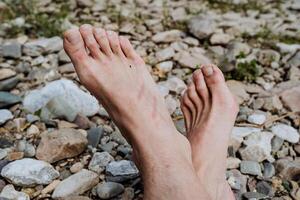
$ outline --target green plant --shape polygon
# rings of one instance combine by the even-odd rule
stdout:
[[[238,63],[236,68],[232,71],[226,74],[226,79],[233,79],[243,81],[243,80],[248,81],[250,82],[255,80],[259,74],[259,70],[257,66],[257,62],[256,60],[252,60],[249,62],[242,62]]]

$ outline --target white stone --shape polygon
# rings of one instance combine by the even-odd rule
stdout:
[[[156,66],[156,68],[160,70],[161,71],[167,73],[165,72],[170,72],[172,70],[173,66],[173,62],[171,61],[166,61],[164,62],[158,63]]]
[[[297,143],[299,140],[299,135],[298,131],[294,128],[288,125],[284,124],[276,124],[278,125],[274,125],[271,129],[273,134],[274,134],[280,138],[289,142],[293,143]]]
[[[168,77],[167,81],[166,81],[163,83],[161,83],[171,91],[176,92],[178,94],[179,94],[184,90],[185,90],[187,86],[186,85],[182,80],[175,76],[173,76],[169,78]]]
[[[25,109],[32,113],[36,112],[47,105],[50,101],[56,97],[64,100],[64,106],[66,103],[71,110],[76,113],[80,113],[86,116],[91,116],[95,114],[99,111],[99,106],[98,102],[96,98],[78,88],[78,86],[69,80],[58,80],[50,83],[41,89],[34,90],[29,92],[25,97],[23,103]],[[58,102],[55,104],[53,102],[52,106],[57,104]],[[67,109],[65,112],[69,112]],[[51,108],[54,109],[56,108]]]
[[[1,174],[3,177],[7,179],[15,185],[24,186],[46,185],[50,183],[59,176],[59,172],[58,172],[48,163],[43,161],[27,158],[25,158],[20,160],[14,161],[8,164],[2,169]]]
[[[237,158],[232,157],[228,157],[226,160],[226,163],[227,169],[234,169],[238,168],[241,162],[241,160]]]
[[[30,200],[30,198],[26,193],[22,192],[20,192],[16,191],[13,185],[6,185],[3,189],[0,194],[0,199],[7,200]]]
[[[84,169],[82,169],[82,170],[75,174],[70,176],[66,179],[59,183],[57,187],[55,189],[52,195],[52,198],[59,198],[66,197],[72,195],[77,195],[82,194],[96,185],[99,181],[98,175],[94,172]]]
[[[164,61],[172,58],[175,54],[175,52],[173,48],[171,47],[167,47],[169,48],[166,48],[156,52],[156,58],[158,62]]]
[[[235,152],[236,151],[237,151],[241,145],[243,141],[243,138],[252,133],[259,132],[260,130],[261,129],[250,127],[235,127],[232,129],[231,138],[230,136],[229,146],[232,146]]]
[[[250,115],[249,115],[247,119],[247,121],[254,124],[261,125],[265,123],[266,119],[266,115],[263,113],[254,113]]]
[[[63,49],[63,42],[61,38],[56,36],[57,37],[48,38],[44,38],[26,43],[23,47],[23,53],[30,56],[38,56],[44,53],[48,53],[57,52]]]
[[[13,115],[12,115],[11,111],[10,111],[6,109],[0,109],[0,125],[4,124],[5,122],[11,119],[13,119]]]
[[[158,43],[164,42],[166,43],[180,40],[181,38],[182,35],[183,37],[183,32],[179,30],[172,30],[168,31],[162,32],[156,34],[152,37],[152,41]]]

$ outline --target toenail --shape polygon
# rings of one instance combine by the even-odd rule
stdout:
[[[213,70],[212,66],[204,66],[202,69],[203,72],[205,76],[211,76],[213,74]]]
[[[75,32],[72,33],[70,32],[66,34],[66,38],[69,42],[74,44],[78,42],[80,38],[80,37],[79,33]]]

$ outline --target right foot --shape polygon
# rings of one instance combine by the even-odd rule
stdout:
[[[191,150],[188,142],[175,128],[171,118],[153,80],[140,56],[135,52],[128,39],[124,37],[120,37],[114,32],[92,27],[89,25],[84,25],[77,29],[71,29],[64,34],[64,48],[71,59],[81,82],[101,103],[108,112],[115,123],[119,128],[124,136],[132,145],[144,180],[145,190],[145,199],[205,199],[204,194],[199,193],[200,187],[197,181],[197,177],[192,165]]]
[[[187,137],[191,144],[193,164],[200,180],[206,180],[207,191],[209,192],[212,199],[234,199],[233,194],[225,179],[226,167],[226,160],[228,144],[231,131],[238,111],[238,107],[233,96],[226,84],[222,73],[219,68],[213,65],[206,65],[194,72],[193,76],[193,80],[184,94],[182,99],[181,106],[185,119],[187,133]]]

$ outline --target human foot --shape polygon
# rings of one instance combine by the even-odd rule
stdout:
[[[161,97],[151,76],[148,72],[143,61],[134,50],[129,41],[124,37],[120,37],[114,32],[92,27],[89,25],[84,25],[77,29],[71,29],[64,34],[64,48],[71,59],[81,82],[102,104],[108,112],[115,123],[119,128],[124,136],[132,145],[144,180],[145,190],[145,199],[205,199],[205,194],[197,193],[202,190],[197,182],[197,177],[192,165],[191,150],[188,141],[177,132],[171,119],[164,103],[163,97]]]
[[[206,65],[194,72],[193,76],[193,80],[182,97],[181,104],[181,108],[184,115],[187,133],[187,137],[191,144],[192,152],[192,158],[194,166],[200,179],[205,179],[207,184],[207,190],[212,198],[215,199],[234,199],[232,192],[225,179],[226,165],[226,160],[229,137],[232,128],[238,111],[238,107],[232,94],[226,84],[222,73],[219,68],[213,65]],[[228,196],[225,198],[225,194]]]

